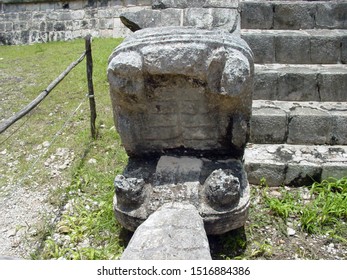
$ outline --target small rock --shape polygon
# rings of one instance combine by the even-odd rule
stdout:
[[[296,233],[297,232],[293,229],[289,227],[287,229],[287,235],[290,236],[294,236]]]
[[[327,248],[327,251],[331,254],[336,254],[336,252],[335,245],[332,243],[330,243]]]
[[[11,229],[13,230],[9,230],[7,234],[7,237],[12,237],[16,236],[17,230],[15,229]]]
[[[97,160],[93,158],[92,158],[88,160],[88,163],[91,164],[96,164],[97,162]]]
[[[84,240],[80,243],[78,245],[79,248],[85,248],[90,246],[90,243],[88,238]]]
[[[1,155],[6,155],[7,153],[7,149],[4,149],[4,150],[0,152]]]
[[[18,247],[20,243],[20,239],[18,239],[14,240],[11,244],[11,247],[14,248]]]
[[[61,233],[65,234],[70,232],[72,230],[67,226],[61,226],[58,228],[58,232]]]
[[[69,163],[70,162],[66,161],[64,163],[59,166],[58,165],[58,170],[65,170],[69,165]]]
[[[50,142],[48,141],[46,141],[42,143],[42,146],[46,148],[50,146]]]
[[[275,190],[273,192],[272,190],[269,194],[273,197],[279,198],[283,195],[281,193]]]

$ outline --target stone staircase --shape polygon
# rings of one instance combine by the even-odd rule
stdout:
[[[249,44],[255,55],[255,77],[253,111],[250,142],[245,153],[245,163],[250,183],[259,184],[260,179],[264,177],[270,186],[287,185],[301,185],[331,177],[347,177],[347,1],[272,1],[242,0],[241,5],[241,35]]]

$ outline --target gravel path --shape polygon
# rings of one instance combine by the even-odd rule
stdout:
[[[74,157],[73,152],[63,148],[59,148],[46,159],[43,164],[38,161],[35,168],[22,176],[26,176],[30,183],[23,184],[25,178],[18,176],[20,161],[16,159],[18,157],[17,152],[4,150],[0,151],[1,156],[0,165],[0,174],[1,182],[5,182],[0,185],[0,258],[8,257],[15,258],[30,258],[30,255],[35,252],[39,245],[41,240],[40,236],[54,220],[59,213],[59,209],[54,207],[49,201],[51,191],[59,187],[63,187],[68,184],[63,178],[64,171],[68,168]],[[27,155],[26,159],[34,164],[36,159],[44,152],[44,146],[48,143],[44,143],[36,147],[36,153]],[[49,182],[41,185],[38,182],[37,174],[46,174],[49,178]]]

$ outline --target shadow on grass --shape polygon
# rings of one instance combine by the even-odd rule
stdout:
[[[247,243],[246,233],[244,227],[239,228],[221,235],[213,235],[207,236],[210,244],[210,248],[211,254],[213,260],[234,259],[241,259],[246,249]]]

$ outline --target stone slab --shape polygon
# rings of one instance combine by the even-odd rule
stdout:
[[[338,30],[268,30],[242,29],[241,32],[242,37],[248,42],[255,55],[255,63],[273,63],[296,64],[324,64],[341,63],[342,61],[341,53],[343,52],[343,43],[347,35],[347,30],[342,29]],[[269,43],[264,43],[263,40],[273,42],[271,53],[275,56],[269,56]]]
[[[242,28],[255,29],[277,29],[281,30],[300,29],[312,29],[316,28],[325,29],[346,29],[347,1],[269,1],[253,0],[247,1],[243,0],[240,5],[242,9],[242,17],[244,18],[242,22]],[[263,23],[260,19],[264,19]]]
[[[337,102],[326,102],[322,103],[318,102],[295,102],[277,101],[255,100],[253,103],[253,112],[251,120],[251,142],[259,144],[275,144],[286,143],[290,144],[327,145],[347,145],[347,103]]]
[[[253,109],[252,113],[251,124],[250,131],[251,129],[250,143],[285,143],[287,135],[287,124],[288,126],[287,113],[283,109],[279,108],[258,107]]]
[[[263,3],[255,2],[248,2],[246,3],[242,1],[241,4],[241,28],[248,29],[271,29],[273,25],[273,8],[272,4],[267,2]]]
[[[316,25],[318,28],[339,29],[347,29],[347,20],[346,22],[347,14],[347,2],[340,1],[336,1],[336,3],[317,3],[316,8],[317,6],[316,19]]]
[[[218,0],[153,0],[152,3],[152,8],[155,9],[179,8],[183,9],[186,8],[197,8],[201,7],[206,8],[237,8],[239,4],[239,0],[226,0],[222,1]]]
[[[204,228],[203,221],[196,208],[190,204],[176,203],[165,204],[155,212],[149,216],[147,220],[138,227],[123,254],[120,260],[211,260],[208,240]]]
[[[133,12],[128,12],[121,14],[121,20],[130,30],[135,31],[146,28],[172,26],[189,26],[207,30],[218,29],[226,30],[231,33],[240,28],[240,21],[237,9],[219,8],[208,8],[194,7],[192,8],[187,8],[183,9],[175,8],[171,8],[160,10],[142,10],[132,13]]]
[[[292,144],[329,144],[330,140],[329,138],[332,133],[331,129],[332,129],[333,120],[329,112],[308,106],[306,107],[293,107],[293,108],[289,115],[288,134],[287,143]],[[347,138],[346,143],[347,145]]]
[[[312,183],[314,180],[318,181],[332,176],[336,178],[347,175],[347,146],[328,146],[306,145],[292,145],[284,144],[280,145],[270,144],[249,144],[245,152],[245,167],[248,175],[248,179],[251,184],[259,184],[261,179],[264,177],[270,186],[279,186],[283,184],[291,186],[298,186]]]
[[[267,65],[255,64],[254,92],[253,97],[256,100],[270,100],[293,101],[312,101],[335,102],[347,102],[347,97],[346,93],[347,89],[347,65],[342,64],[334,65],[317,65],[305,64],[301,65],[291,64],[287,65],[283,64],[265,64]]]
[[[156,169],[156,173],[159,181],[164,181],[167,183],[176,183],[192,182],[199,181],[203,165],[203,163],[201,159],[190,157],[180,157],[166,156],[162,156],[159,160]]]

